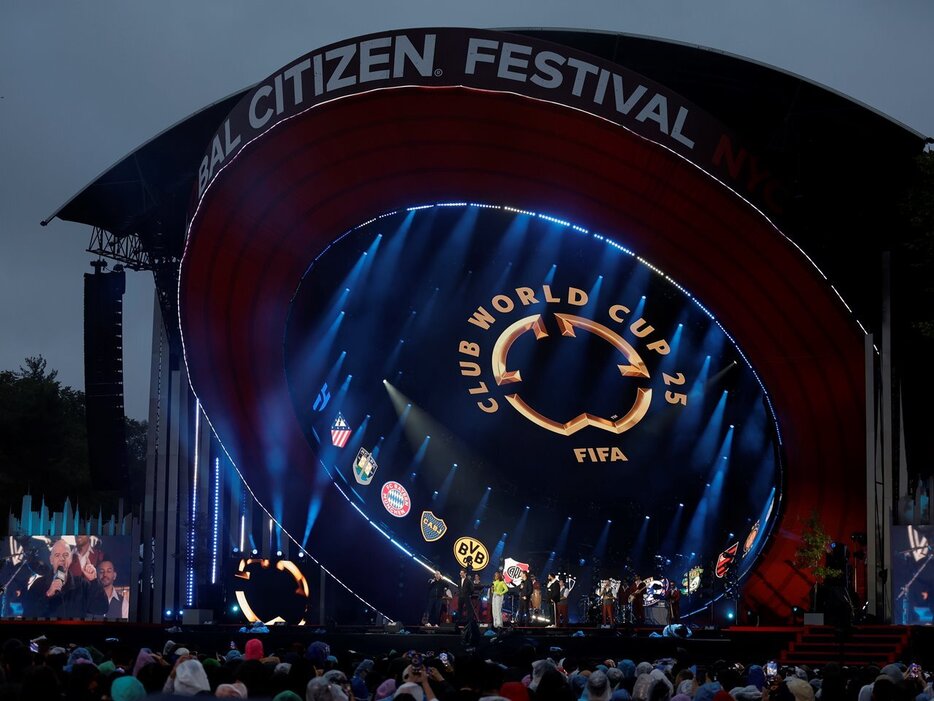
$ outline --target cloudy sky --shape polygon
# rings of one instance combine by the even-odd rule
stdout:
[[[472,0],[462,3],[423,0],[343,2],[221,0],[142,2],[130,0],[48,1],[0,0],[0,369],[16,369],[27,355],[44,355],[66,383],[83,389],[82,274],[88,270],[88,228],[56,221],[44,229],[38,224],[90,181],[143,142],[203,106],[264,78],[292,59],[322,45],[369,32],[416,26],[551,27],[599,29],[663,38],[712,48],[778,66],[846,94],[927,135],[934,134],[934,41],[934,1],[900,0],[896,3],[861,0],[827,2],[740,0]],[[125,376],[128,416],[146,418],[153,297],[151,275],[129,272],[125,309]]]

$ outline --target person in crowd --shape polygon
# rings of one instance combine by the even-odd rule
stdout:
[[[73,574],[71,546],[65,541],[60,539],[53,543],[49,557],[50,569],[43,569],[41,574],[34,579],[23,596],[24,614],[27,618],[83,619],[89,616],[101,616],[107,613],[109,605],[102,586],[97,576],[97,569],[92,563],[88,562],[77,577]]]
[[[305,695],[306,701],[348,701],[348,697],[339,685],[328,681],[323,677],[317,677],[308,682]]]
[[[163,693],[174,694],[178,696],[194,696],[204,691],[210,691],[210,684],[203,666],[201,662],[189,654],[182,654],[178,659],[163,688]]]

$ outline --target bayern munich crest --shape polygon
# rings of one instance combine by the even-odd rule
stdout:
[[[394,516],[400,518],[406,516],[409,512],[411,508],[411,503],[409,495],[405,488],[400,483],[393,481],[389,481],[384,484],[381,490],[381,499],[384,506],[389,513]]]

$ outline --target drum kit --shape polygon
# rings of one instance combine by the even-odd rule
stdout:
[[[578,604],[579,619],[583,624],[599,625],[602,621],[603,594],[601,586],[597,586],[592,594],[588,594],[581,597]],[[662,578],[657,579],[651,578],[644,581],[645,589],[643,594],[645,607],[662,606],[667,605],[667,596],[669,589],[669,580]],[[615,622],[620,625],[638,623],[634,619],[632,603],[619,600],[619,589],[622,583],[618,580],[610,580],[615,602]]]

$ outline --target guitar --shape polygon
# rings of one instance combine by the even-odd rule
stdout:
[[[647,588],[647,584],[643,581],[631,592],[628,598],[628,603],[631,604],[635,600],[638,595],[644,594]]]

